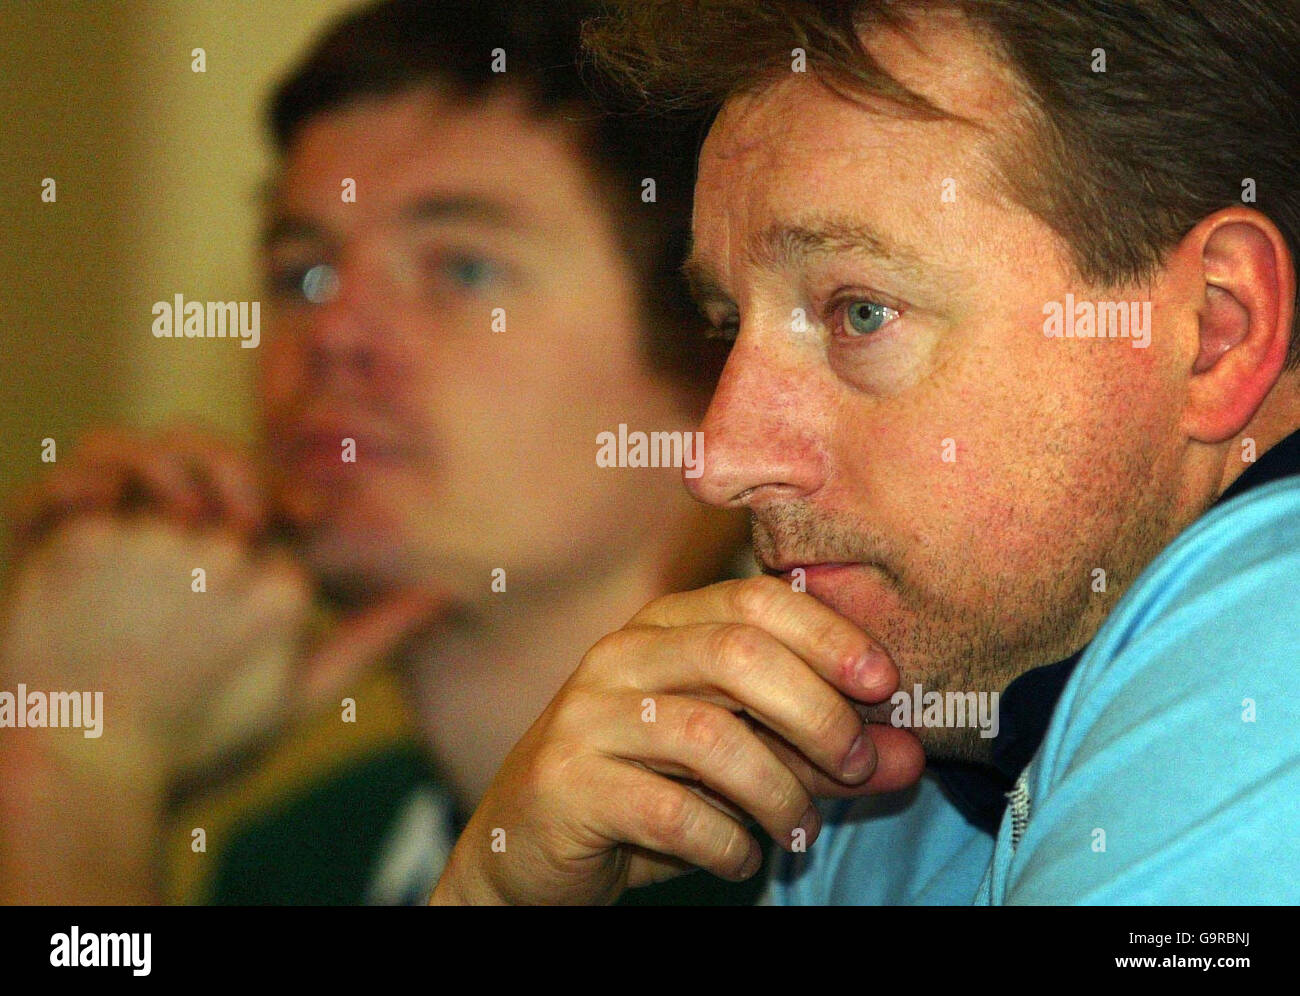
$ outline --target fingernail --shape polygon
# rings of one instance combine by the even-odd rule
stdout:
[[[806,810],[801,819],[799,826],[804,831],[805,841],[811,840],[816,834],[820,828],[821,821],[819,811],[814,803]]]
[[[868,774],[874,769],[876,760],[874,745],[864,729],[855,740],[842,765],[842,777],[848,780],[856,780]]]
[[[889,658],[882,651],[872,650],[860,657],[855,663],[854,667],[853,680],[860,691],[872,693],[878,690],[885,680],[885,672],[889,665]]]

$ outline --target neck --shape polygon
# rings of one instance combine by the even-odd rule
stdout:
[[[1251,466],[1244,454],[1252,451],[1256,459],[1300,427],[1300,374],[1289,374],[1280,380],[1248,425],[1231,443],[1226,455],[1218,491],[1216,497],[1228,489]]]
[[[525,591],[513,587],[486,600],[472,613],[434,635],[407,659],[407,678],[412,691],[418,725],[460,810],[467,813],[475,807],[509,751],[543,710],[595,641],[623,625],[650,600],[683,587],[664,546],[642,549],[600,574],[578,573],[565,580],[551,578],[541,590]]]

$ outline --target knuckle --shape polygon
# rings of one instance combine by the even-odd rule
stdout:
[[[242,608],[245,616],[249,621],[282,626],[295,625],[303,621],[310,607],[311,595],[310,589],[303,576],[298,572],[274,569],[262,572],[247,590]]]
[[[624,629],[607,634],[599,639],[584,655],[573,677],[579,683],[595,674],[599,674],[620,667],[636,652],[637,640],[628,630]]]
[[[762,632],[751,626],[735,623],[722,625],[713,631],[709,639],[710,647],[708,657],[714,669],[719,671],[743,669],[747,665],[758,660],[766,647],[766,639]]]
[[[694,822],[688,804],[688,793],[674,788],[665,783],[662,788],[638,793],[634,806],[638,820],[648,835],[666,850],[676,850],[687,837]]]
[[[707,762],[721,753],[729,751],[729,745],[732,740],[720,710],[701,704],[690,709],[682,719],[682,737],[697,760]]]
[[[739,617],[748,621],[757,623],[770,618],[776,609],[779,599],[785,594],[785,586],[778,580],[766,575],[760,575],[735,582],[729,596],[730,606]]]
[[[53,534],[51,546],[59,557],[77,560],[106,554],[122,535],[122,530],[106,517],[94,515],[80,515],[69,519]]]
[[[851,650],[855,653],[863,653],[866,649],[866,639],[838,617],[831,617],[824,620],[818,620],[814,625],[813,642],[819,647],[829,648],[840,647],[847,651]],[[851,647],[849,643],[850,639],[854,640]]]
[[[98,575],[106,568],[112,568],[119,563],[126,549],[124,529],[105,515],[81,514],[62,519],[27,553],[22,562],[24,572],[44,578],[57,586],[74,580]]]
[[[552,747],[535,752],[530,763],[525,765],[522,779],[524,799],[531,802],[548,798],[566,781],[566,775],[571,769],[575,761],[575,756],[572,752]]]
[[[665,594],[653,599],[642,607],[629,621],[628,626],[649,625],[654,625],[654,620],[661,618],[666,608],[680,597],[677,593]]]
[[[812,708],[807,715],[806,729],[810,737],[832,754],[847,752],[860,728],[861,723],[848,705],[839,701],[832,701],[822,706]]]
[[[502,767],[507,776],[511,805],[521,814],[529,812],[565,812],[573,807],[565,802],[596,780],[598,774],[591,766],[592,757],[578,744],[552,737],[535,740],[526,737],[527,743],[522,743],[513,750]]]
[[[796,777],[782,780],[772,788],[764,803],[768,812],[781,819],[796,823],[811,803],[811,798]]]
[[[555,748],[564,756],[569,743],[584,743],[592,731],[594,718],[600,708],[601,698],[599,693],[570,680],[557,694],[543,714],[547,730]]]
[[[275,554],[264,556],[258,566],[259,574],[262,580],[271,587],[297,595],[309,595],[311,590],[311,583],[309,575],[305,567],[291,556]],[[227,540],[228,545],[234,549],[230,551],[234,557],[247,552],[240,544]]]

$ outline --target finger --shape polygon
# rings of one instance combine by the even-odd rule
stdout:
[[[865,786],[870,793],[882,793],[895,791],[912,786],[920,777],[927,765],[924,750],[914,733],[909,730],[871,722],[866,728],[873,743],[877,759],[876,768]]]
[[[755,735],[792,774],[800,782],[812,798],[847,798],[868,794],[867,787],[870,781],[844,782],[831,777],[809,762],[807,758],[782,737],[755,722],[753,729]]]
[[[845,694],[871,703],[885,699],[897,688],[898,671],[882,647],[856,624],[804,592],[795,592],[788,584],[768,575],[739,580],[727,581],[690,592],[672,594],[652,601],[628,624],[667,627],[714,622],[738,622],[766,630]]]
[[[624,763],[603,764],[593,789],[601,804],[594,809],[589,821],[593,831],[604,839],[640,847],[655,855],[678,859],[731,881],[744,881],[762,865],[762,848],[741,824],[680,785],[637,766]],[[661,880],[671,867],[664,863],[633,859],[629,866],[628,887],[637,887]]]
[[[677,858],[657,854],[644,848],[631,845],[624,845],[630,857],[628,872],[629,889],[638,888],[661,883],[692,873],[698,873],[702,870],[696,866]]]
[[[589,743],[604,754],[647,766],[660,773],[696,780],[754,818],[774,840],[789,840],[795,828],[816,833],[808,823],[812,800],[800,782],[742,720],[720,706],[678,696],[662,696],[657,700],[651,720],[636,696],[622,698],[621,716],[612,716],[610,725],[591,729]]]
[[[743,711],[783,737],[832,778],[861,782],[873,772],[875,760],[871,741],[864,736],[863,723],[848,700],[777,639],[762,629],[744,625],[708,623],[662,629],[651,627],[626,628],[601,640],[590,656],[599,664],[578,681],[597,675],[601,669],[618,668],[614,680],[652,695],[657,691],[689,695],[736,712]]]
[[[101,429],[89,434],[72,458],[73,473],[83,477],[103,477],[112,482],[112,508],[103,510],[125,511],[142,505],[192,519],[202,512],[203,505],[201,493],[183,466],[155,441],[119,430]]]
[[[783,738],[764,727],[755,725],[754,732],[799,780],[813,797],[845,798],[896,791],[913,785],[927,767],[924,750],[914,733],[904,728],[896,728],[882,723],[866,722],[865,733],[873,748],[875,763],[871,776],[865,781],[845,781],[827,776],[809,763],[807,759]]]
[[[210,513],[240,530],[254,532],[262,527],[266,513],[260,480],[254,462],[238,449],[210,434],[189,428],[174,428],[163,434],[162,444],[174,460],[186,469],[208,505]]]
[[[720,809],[723,813],[733,818],[750,829],[759,824],[755,819],[714,790],[700,783],[681,777],[676,780],[685,787],[701,798]]]
[[[61,469],[45,476],[40,480],[23,488],[10,502],[8,508],[12,531],[12,544],[11,557],[16,562],[25,558],[65,521],[71,516],[77,500],[71,496],[65,497],[64,493],[73,489],[65,486],[63,479],[68,475]],[[102,493],[107,489],[101,478],[90,482],[97,485]],[[99,505],[104,506],[109,504],[106,499],[100,498]]]
[[[868,723],[865,732],[875,751],[877,765],[867,781],[847,782],[829,776],[811,764],[783,738],[763,727],[755,725],[754,733],[792,773],[813,798],[850,798],[898,790],[914,783],[924,769],[925,759],[918,741],[906,730],[893,731],[890,727]],[[904,734],[898,738],[895,733]]]
[[[191,518],[201,510],[201,503],[184,471],[124,440],[111,440],[105,435],[91,449],[77,452],[67,463],[27,488],[14,505],[15,549],[26,550],[37,544],[60,524],[75,515],[97,512],[120,512],[143,503],[169,507],[183,518]]]
[[[412,588],[395,593],[340,623],[334,632],[305,659],[301,678],[302,709],[310,710],[321,707],[361,674],[397,650],[403,641],[436,618],[446,601],[434,593]]]

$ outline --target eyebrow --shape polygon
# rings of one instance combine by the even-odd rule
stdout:
[[[532,219],[519,207],[494,198],[473,194],[452,194],[421,197],[404,207],[401,212],[402,219],[415,222],[470,221],[493,227],[504,228],[531,227]]]
[[[497,229],[528,230],[536,227],[536,221],[518,206],[496,199],[476,194],[424,195],[404,205],[399,212],[401,221],[416,225],[458,222],[469,222]],[[268,221],[262,233],[263,246],[282,241],[306,240],[327,240],[331,237],[323,226],[307,217],[277,212]]]
[[[817,258],[841,255],[854,255],[870,259],[885,269],[919,280],[925,272],[935,268],[933,263],[922,258],[919,253],[892,240],[873,226],[857,221],[841,218],[822,218],[793,222],[774,222],[746,240],[743,253],[748,262],[763,269],[797,268]],[[730,301],[730,296],[723,287],[710,264],[699,255],[692,240],[691,251],[681,269],[698,303]]]

